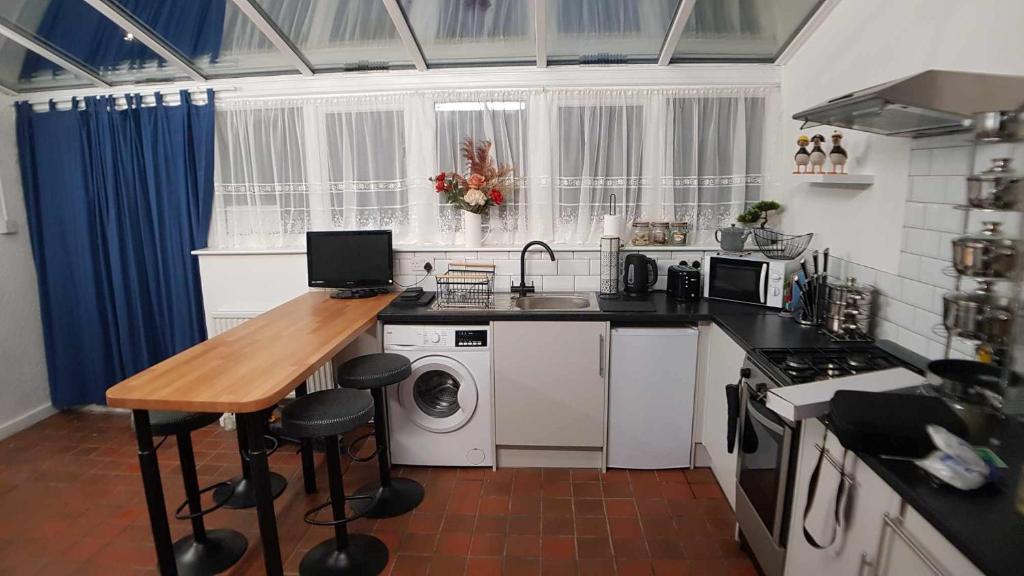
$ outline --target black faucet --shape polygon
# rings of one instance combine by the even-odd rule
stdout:
[[[511,291],[518,292],[520,297],[523,297],[530,293],[535,291],[534,286],[525,284],[525,261],[527,252],[531,247],[536,245],[544,248],[550,256],[551,262],[556,260],[553,250],[544,241],[534,240],[527,243],[523,248],[521,252],[520,270],[521,272],[519,286],[512,286]]]

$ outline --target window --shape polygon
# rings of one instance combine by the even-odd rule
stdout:
[[[616,195],[616,204],[625,209],[625,218],[632,221],[644,200],[643,159],[644,109],[638,105],[595,105],[562,106],[558,108],[558,133],[555,236],[557,242],[575,244],[597,244],[601,233],[601,220],[612,200],[612,194]]]
[[[493,143],[492,156],[496,164],[509,164],[515,170],[506,184],[507,194],[502,205],[484,215],[485,241],[495,244],[507,244],[519,241],[528,228],[527,193],[524,176],[528,172],[526,151],[527,141],[527,116],[526,103],[519,100],[496,100],[471,102],[443,102],[435,105],[437,144],[437,170],[464,172],[466,163],[460,151],[461,145],[467,136],[478,142],[489,140]],[[442,240],[453,244],[457,233],[461,232],[462,219],[458,209],[443,203],[438,206],[439,226]]]
[[[327,188],[330,200],[330,227],[336,229],[392,229],[397,240],[403,239],[410,223],[409,192],[406,179],[406,158],[404,118],[401,110],[329,113],[325,115],[328,176]]]

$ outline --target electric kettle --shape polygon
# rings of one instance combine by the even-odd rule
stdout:
[[[658,278],[658,270],[656,261],[642,254],[631,254],[625,257],[623,282],[624,286],[624,293],[632,295],[645,294],[654,286]]]

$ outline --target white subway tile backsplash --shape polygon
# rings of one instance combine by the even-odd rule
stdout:
[[[939,246],[940,236],[937,231],[909,228],[905,230],[905,241],[904,250],[913,254],[937,257],[939,253]]]
[[[599,276],[601,272],[600,260],[592,260],[589,262],[590,270],[589,274]]]
[[[927,204],[915,202],[907,202],[905,206],[904,225],[913,228],[925,228],[925,216]]]
[[[573,258],[579,260],[583,260],[600,259],[600,251],[578,251],[573,254]]]
[[[948,175],[965,176],[970,173],[971,148],[968,146],[940,148],[931,150],[930,174],[935,175]]]
[[[963,214],[950,206],[945,204],[929,204],[925,210],[925,225],[922,227],[934,231],[940,231],[950,233],[958,232],[962,229],[963,223]]]
[[[558,265],[557,261],[550,261],[549,259],[537,260],[528,260],[526,262],[526,270],[527,274],[532,275],[554,276],[558,274]]]
[[[585,275],[585,276],[574,276],[575,291],[579,292],[600,291],[600,277],[598,276]]]
[[[945,178],[946,184],[944,203],[952,205],[961,204],[965,204],[967,200],[966,181],[964,177],[960,176],[949,176]]]
[[[946,191],[946,184],[944,178],[937,176],[912,176],[910,179],[910,197],[913,202],[944,202]]]
[[[939,340],[942,338],[933,332],[935,327],[941,323],[941,316],[922,309],[915,309],[914,326],[913,331],[931,340]]]
[[[520,261],[517,259],[514,260],[510,259],[505,260],[494,260],[496,274],[518,276],[520,273]]]
[[[574,276],[562,276],[545,276],[543,279],[543,292],[571,292],[575,290]]]
[[[914,308],[908,304],[897,300],[889,299],[885,306],[886,314],[885,319],[890,321],[897,325],[904,327],[910,327],[914,325]]]
[[[910,175],[914,176],[921,175],[929,175],[932,150],[928,149],[924,149],[922,150],[912,150],[910,157]]]
[[[901,292],[903,302],[922,308],[926,307],[930,304],[933,294],[933,287],[925,283],[903,278]]]
[[[887,272],[877,271],[875,283],[878,290],[882,295],[898,299],[900,298],[901,286],[901,282],[899,276]]]
[[[944,273],[950,265],[948,261],[924,257],[920,258],[918,278],[921,281],[936,287],[951,289],[954,283],[954,279]]]
[[[924,337],[915,333],[905,329],[901,329],[897,341],[897,343],[906,348],[921,355],[925,355],[928,353],[929,341]]]
[[[919,279],[920,258],[919,256],[906,252],[902,252],[900,256],[898,272],[900,277],[914,279]]]
[[[562,259],[557,261],[557,274],[573,276],[578,275],[585,275],[589,274],[589,260],[566,260]]]

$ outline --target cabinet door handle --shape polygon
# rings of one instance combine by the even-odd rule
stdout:
[[[599,376],[603,378],[605,370],[604,367],[604,335],[599,333],[598,338],[598,368]]]
[[[902,519],[898,517],[894,518],[887,513],[883,515],[884,524],[878,554],[878,559],[874,564],[874,574],[879,575],[881,570],[880,560],[884,545],[884,533],[886,529],[890,530],[907,545],[908,548],[922,561],[932,574],[936,576],[949,576],[912,537],[908,532],[904,529]]]

